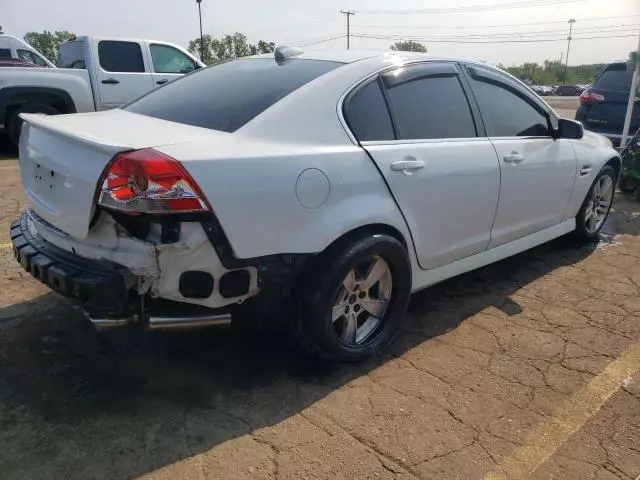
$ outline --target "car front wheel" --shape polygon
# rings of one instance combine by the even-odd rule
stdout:
[[[411,268],[406,249],[403,244],[393,237],[383,234],[363,234],[346,244],[335,246],[317,257],[307,270],[297,304],[297,337],[305,349],[316,355],[333,360],[354,361],[366,359],[378,353],[391,342],[402,316],[406,311],[411,289]]]
[[[609,214],[613,201],[617,174],[611,166],[605,166],[600,172],[594,181],[590,189],[576,218],[576,224],[575,237],[580,240],[587,242],[596,241],[603,226]]]

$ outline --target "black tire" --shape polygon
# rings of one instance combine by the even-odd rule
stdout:
[[[615,191],[615,187],[617,176],[615,169],[608,165],[603,167],[593,182],[579,211],[575,218],[576,220],[576,229],[573,235],[575,239],[583,243],[591,243],[598,240],[600,231],[605,221],[601,222],[597,229],[591,230],[587,228],[587,210],[593,201],[594,186],[605,176],[609,176],[613,183],[612,187],[612,191]],[[611,207],[612,202],[611,202],[606,212],[605,219],[608,217]]]
[[[634,179],[630,177],[626,176],[621,176],[618,187],[623,193],[628,194],[632,194],[635,190],[637,188],[638,182]]]
[[[411,265],[404,245],[395,238],[385,234],[366,233],[334,246],[312,260],[305,270],[300,288],[296,293],[296,315],[294,319],[294,335],[302,347],[311,354],[328,359],[342,361],[360,361],[376,355],[390,343],[407,308],[411,290]],[[358,344],[347,344],[340,340],[335,330],[337,326],[330,316],[338,296],[346,291],[343,286],[343,281],[348,274],[359,266],[367,263],[370,258],[372,262],[383,259],[390,275],[391,281],[389,300],[377,326]],[[368,317],[368,313],[362,309],[360,317]],[[381,288],[377,283],[373,288]]]
[[[35,103],[30,104],[18,108],[10,115],[7,129],[9,137],[12,143],[17,147],[18,145],[23,122],[19,115],[22,113],[41,113],[49,115],[56,115],[62,113],[58,110],[50,105]]]

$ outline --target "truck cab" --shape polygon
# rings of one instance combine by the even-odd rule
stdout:
[[[3,34],[0,37],[0,59],[9,58],[21,60],[32,63],[44,68],[55,68],[54,64],[48,60],[41,54],[27,43],[17,37]]]
[[[199,68],[204,67],[203,63],[187,51],[174,44],[153,40],[79,36],[59,45],[59,55],[58,66],[62,68],[83,69],[88,72],[93,90],[96,110],[103,110],[117,108],[146,93]]]

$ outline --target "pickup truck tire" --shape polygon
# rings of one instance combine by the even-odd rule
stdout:
[[[18,116],[22,113],[40,113],[50,115],[56,115],[61,113],[59,110],[49,105],[37,103],[33,103],[24,105],[18,108],[10,115],[8,123],[8,134],[11,141],[16,147],[18,146],[23,120]]]
[[[365,233],[330,248],[316,258],[303,275],[301,290],[297,295],[297,317],[295,321],[294,336],[302,348],[312,355],[339,361],[359,361],[372,357],[389,345],[407,308],[411,290],[411,267],[406,249],[400,241],[386,234]]]

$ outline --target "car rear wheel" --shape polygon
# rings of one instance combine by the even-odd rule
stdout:
[[[36,103],[31,103],[18,108],[13,112],[9,118],[8,127],[8,134],[11,141],[17,148],[20,136],[23,122],[19,115],[22,113],[40,113],[50,115],[56,115],[61,113],[57,109],[49,105]]]
[[[617,174],[611,166],[605,166],[600,172],[594,181],[590,189],[576,218],[576,224],[575,237],[580,240],[586,242],[592,242],[597,240],[600,232],[609,214],[613,201]]]
[[[320,255],[307,270],[301,291],[297,299],[296,336],[303,347],[311,353],[325,358],[342,361],[358,361],[374,356],[390,343],[407,306],[411,289],[411,268],[406,249],[396,238],[382,234],[365,234],[357,237],[347,244],[339,245]]]

